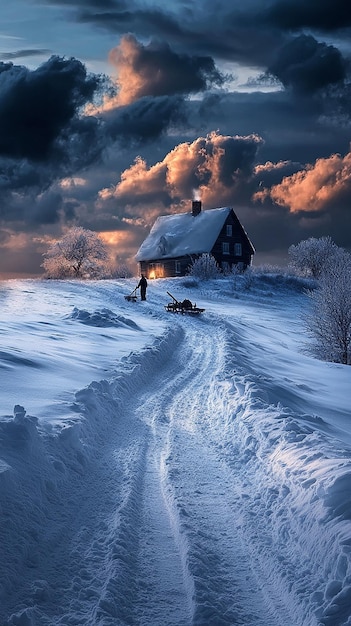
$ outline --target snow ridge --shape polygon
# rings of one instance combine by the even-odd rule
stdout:
[[[301,414],[279,403],[273,404],[270,400],[272,395],[266,378],[250,368],[240,351],[240,336],[237,329],[227,322],[227,348],[231,358],[223,369],[217,395],[213,395],[214,404],[225,394],[229,401],[227,411],[220,413],[221,419],[214,427],[214,437],[229,468],[237,475],[237,496],[240,500],[240,526],[252,558],[260,564],[271,594],[283,597],[289,588],[296,623],[302,626],[317,624],[325,626],[344,626],[350,613],[351,599],[349,582],[350,576],[350,552],[351,538],[348,487],[351,468],[348,450],[338,448],[337,443],[319,429],[323,420],[314,415]]]
[[[30,416],[20,404],[0,419],[0,626],[224,626],[282,626],[351,626],[351,536],[349,492],[351,473],[349,399],[350,367],[313,360],[302,349],[299,315],[304,306],[304,292],[270,284],[233,294],[229,279],[199,287],[195,297],[207,311],[198,318],[172,316],[163,309],[166,288],[181,298],[186,285],[180,281],[153,283],[147,302],[125,303],[126,284],[30,284],[31,290],[8,286],[8,324],[3,323],[3,399],[26,397],[40,412]],[[13,317],[14,304],[23,302],[24,292],[32,304],[25,309],[26,323]],[[19,387],[11,379],[17,370]],[[24,372],[27,386],[20,386]]]
[[[116,605],[120,613],[128,595],[127,587],[132,594],[132,573],[126,577],[127,569],[132,567],[132,551],[125,561],[123,575],[117,576],[117,560],[120,568],[123,558],[123,543],[126,551],[133,543],[131,518],[135,519],[136,495],[138,489],[132,482],[141,480],[144,443],[130,442],[130,455],[119,450],[116,472],[121,473],[120,465],[127,454],[118,492],[111,477],[103,489],[99,481],[106,478],[106,466],[94,469],[98,460],[104,457],[105,440],[125,437],[124,420],[125,407],[133,395],[148,381],[151,371],[157,370],[159,364],[168,360],[183,333],[180,327],[165,332],[139,353],[133,353],[123,359],[120,370],[109,380],[95,381],[85,388],[76,393],[75,402],[70,406],[72,418],[66,420],[63,427],[46,430],[35,417],[27,416],[24,408],[16,406],[14,417],[8,416],[0,422],[0,455],[2,459],[0,478],[0,504],[3,522],[0,527],[1,558],[0,563],[0,621],[4,626],[16,624],[36,625],[64,623],[51,612],[57,607],[56,593],[62,584],[61,593],[69,607],[75,596],[75,585],[87,587],[83,605],[88,604],[88,615],[82,606],[75,608],[76,624],[116,624]],[[95,549],[87,548],[87,562],[75,583],[66,567],[68,562],[77,567],[81,557],[75,550],[81,542],[82,528],[86,526],[82,509],[82,494],[89,487],[91,494],[87,493],[84,514],[91,517],[88,502],[94,512],[94,499],[101,490],[102,512],[110,506],[114,495],[119,508],[111,514],[110,524],[104,519],[96,520],[97,532],[91,526],[86,530],[87,536],[97,533],[98,539],[92,539]],[[96,577],[96,558],[98,562],[101,580],[101,602],[96,600],[96,581],[87,586],[87,579],[91,581]],[[99,621],[106,611],[113,621]],[[37,569],[41,577],[33,582],[33,573]],[[127,463],[140,466],[138,470],[131,470]],[[50,563],[50,554],[55,564],[53,572]],[[120,584],[121,579],[126,581],[124,591]],[[36,607],[37,603],[44,606],[43,612]],[[90,610],[93,596],[95,609]],[[116,575],[119,581],[116,595]],[[117,525],[119,530],[117,538],[115,529]],[[119,524],[116,518],[124,520]]]

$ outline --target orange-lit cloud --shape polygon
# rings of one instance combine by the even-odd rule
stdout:
[[[158,201],[158,213],[160,213],[160,198],[167,197],[170,210],[178,211],[183,202],[187,204],[194,195],[194,189],[206,206],[218,206],[219,197],[222,204],[231,201],[237,187],[252,174],[255,154],[262,141],[258,135],[240,136],[223,136],[215,131],[205,137],[201,137],[192,142],[181,143],[168,153],[163,160],[150,167],[141,157],[137,158],[132,166],[122,173],[120,182],[115,186],[101,190],[98,196],[102,202],[113,199],[126,205],[133,204],[135,217],[137,205],[150,205],[154,201]]]
[[[143,46],[131,35],[127,35],[121,38],[120,44],[111,50],[109,54],[109,61],[115,68],[118,75],[117,84],[119,89],[119,93],[116,99],[111,99],[110,104],[110,108],[114,107],[117,100],[118,105],[126,105],[138,98],[143,89],[144,84],[147,80],[147,75],[141,72],[136,72],[134,68],[138,57]],[[104,104],[108,108],[108,101]]]
[[[106,111],[131,104],[144,97],[172,96],[176,94],[186,96],[207,91],[212,86],[221,86],[228,79],[217,68],[212,57],[175,51],[166,41],[152,40],[146,45],[139,42],[134,35],[129,34],[122,37],[119,44],[109,52],[109,61],[114,68],[113,75],[117,93],[112,95],[105,95],[102,107],[95,109],[91,106],[87,111],[89,113]]]
[[[100,231],[98,234],[106,246],[113,265],[126,264],[132,272],[137,270],[137,265],[134,257],[136,248],[140,245],[140,240],[138,239],[134,230],[116,230],[114,231]]]
[[[6,234],[6,236],[3,236],[3,240],[1,246],[2,248],[15,250],[24,249],[27,247],[29,238],[28,234],[24,233],[18,233],[11,231],[6,230],[2,232]]]
[[[137,98],[142,89],[145,79],[142,74],[135,71],[134,66],[140,50],[141,46],[132,35],[126,35],[121,38],[119,45],[112,49],[108,55],[108,59],[113,68],[112,80],[114,81],[117,90],[117,94],[111,95],[105,94],[103,98],[103,102],[101,106],[87,105],[85,112],[89,115],[93,115],[99,112],[109,111],[121,106],[129,104]]]
[[[59,181],[59,185],[62,189],[67,190],[73,190],[78,187],[83,187],[87,185],[87,180],[81,177],[72,177],[68,178],[64,178]]]
[[[99,232],[98,234],[106,246],[113,248],[117,246],[120,248],[122,247],[123,251],[129,248],[130,244],[134,242],[134,234],[130,231],[119,231],[111,231]]]
[[[338,154],[334,154],[327,158],[318,159],[313,165],[308,165],[306,169],[284,178],[280,184],[274,185],[269,189],[265,189],[256,193],[253,199],[263,201],[268,198],[272,199],[275,203],[289,208],[290,212],[294,213],[306,211],[319,211],[323,209],[329,204],[351,191],[351,152],[342,157]]]
[[[138,196],[152,195],[159,192],[164,185],[166,176],[166,164],[162,163],[157,163],[148,169],[146,162],[140,157],[137,157],[133,165],[121,174],[121,181],[118,185],[103,189],[99,193],[100,198],[104,200],[113,197],[120,197],[127,196],[132,193]]]
[[[268,161],[265,163],[256,165],[254,169],[254,174],[257,176],[266,172],[270,172],[280,170],[286,167],[291,162],[287,161],[280,161],[276,163],[270,162],[272,161]]]

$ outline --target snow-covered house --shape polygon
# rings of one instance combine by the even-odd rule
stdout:
[[[240,264],[244,269],[250,265],[255,250],[249,238],[232,208],[228,207],[216,208],[203,211],[201,201],[193,201],[191,213],[174,214],[158,217],[149,234],[140,247],[136,255],[136,259],[140,265],[140,272],[148,278],[183,276],[187,274],[189,267],[194,260],[204,253],[209,253],[214,256],[219,266],[224,270],[228,270],[234,265]]]

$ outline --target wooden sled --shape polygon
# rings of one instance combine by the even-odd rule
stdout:
[[[195,302],[194,305],[190,300],[186,299],[182,301],[178,301],[171,293],[167,291],[167,294],[172,298],[172,302],[165,305],[165,310],[169,312],[184,314],[196,315],[200,314],[205,311],[205,309],[197,307]]]

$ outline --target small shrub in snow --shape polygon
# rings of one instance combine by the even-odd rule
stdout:
[[[217,278],[221,275],[221,271],[218,265],[216,259],[212,255],[208,253],[204,253],[192,263],[189,269],[189,275],[200,279],[201,280],[207,280]]]
[[[252,287],[254,280],[254,275],[253,268],[249,267],[245,268],[241,263],[232,266],[229,276],[231,285],[233,291],[248,290]]]
[[[182,281],[181,280],[181,285],[186,288],[190,289],[197,288],[199,287],[199,283],[197,279],[195,277],[193,278],[187,278]]]
[[[133,277],[133,273],[127,264],[122,263],[117,265],[111,270],[111,277],[114,278],[131,278]]]
[[[110,268],[107,251],[104,244],[97,233],[80,227],[74,227],[68,231],[61,240],[54,243],[44,255],[44,261],[42,265],[45,271],[45,277],[54,279],[75,278],[98,278],[105,277],[110,274]]]
[[[254,272],[253,272],[251,267],[248,267],[243,273],[243,288],[246,290],[250,290],[254,282]]]
[[[329,236],[325,237],[319,238],[312,237],[306,240],[301,241],[299,244],[290,246],[288,250],[291,260],[291,266],[304,276],[311,276],[317,279],[321,276],[322,272],[335,255],[339,253],[342,249],[335,244]]]
[[[242,266],[241,268],[239,264],[232,266],[229,276],[230,280],[231,287],[233,291],[238,291],[243,286],[242,279],[242,273],[243,275]]]
[[[258,266],[252,266],[251,268],[253,276],[258,280],[262,286],[269,286],[279,288],[285,288],[288,290],[292,289],[295,291],[301,291],[306,292],[306,290],[311,289],[315,287],[315,280],[307,277],[303,277],[298,273],[291,266],[287,267],[282,267],[266,264]]]
[[[290,266],[289,268],[279,266],[267,263],[256,266],[251,266],[252,271],[257,275],[288,276],[292,275],[296,276],[296,272],[294,268]]]
[[[351,254],[344,252],[335,256],[333,260],[329,262],[327,267],[321,276],[317,288],[308,292],[312,304],[311,311],[306,317],[307,328],[314,341],[314,348],[317,355],[326,360],[347,364],[351,364]]]

